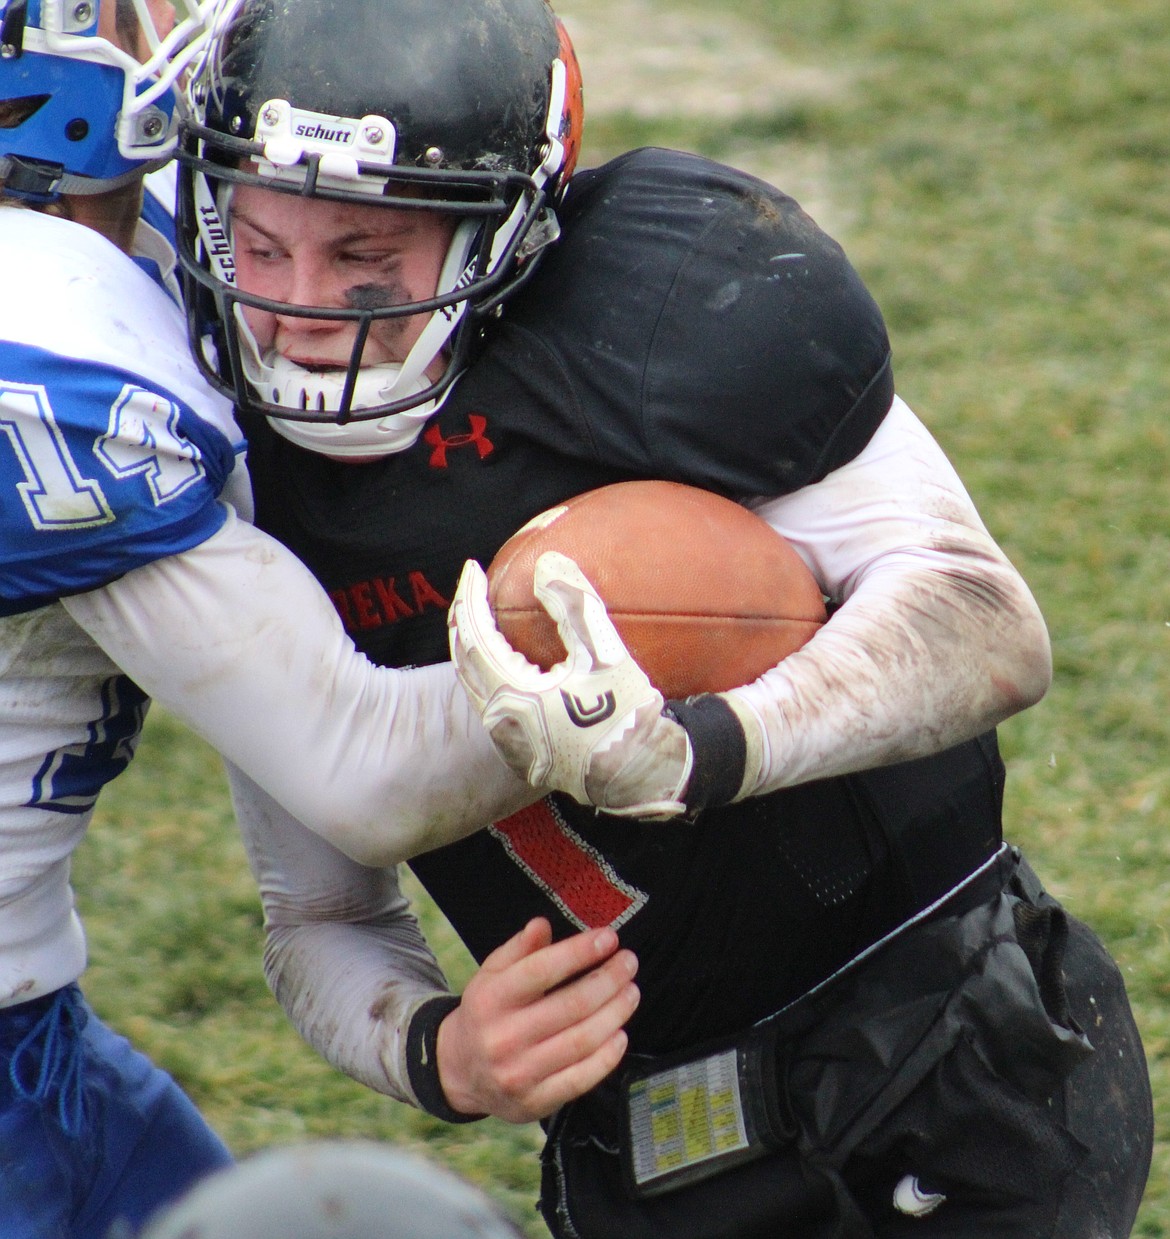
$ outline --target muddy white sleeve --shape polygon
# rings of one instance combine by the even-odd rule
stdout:
[[[1051,679],[1051,652],[1044,620],[1026,584],[987,531],[963,485],[938,444],[905,404],[898,400],[862,455],[814,486],[752,505],[800,551],[835,608],[829,621],[807,645],[751,684],[727,694],[762,744],[744,780],[743,796],[932,753],[978,734],[1041,698]]]
[[[404,671],[377,668],[354,649],[325,593],[301,562],[281,544],[230,514],[224,528],[198,547],[138,568],[104,588],[63,600],[73,617],[141,688],[194,729],[311,828],[363,864],[388,864],[454,839],[507,814],[536,798],[500,760],[447,663]]]
[[[306,828],[236,768],[227,766],[234,805],[248,857],[259,886],[265,914],[264,971],[271,989],[300,1035],[331,1064],[371,1088],[418,1105],[410,1083],[405,1044],[411,1016],[423,1003],[448,992],[446,981],[399,886],[395,868],[361,866]]]

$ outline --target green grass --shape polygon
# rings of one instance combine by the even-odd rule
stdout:
[[[334,1071],[300,1041],[265,987],[261,972],[262,928],[257,897],[233,823],[218,757],[162,711],[151,712],[140,754],[127,774],[104,793],[101,813],[76,860],[75,883],[90,942],[91,965],[83,984],[93,1004],[144,1051],[176,1077],[237,1154],[303,1139],[344,1136],[386,1139],[430,1153],[486,1187],[517,1218],[533,1222],[532,1234],[542,1234],[533,1210],[539,1130],[493,1121],[455,1128],[371,1092]],[[454,984],[461,984],[470,972],[471,962],[447,926],[430,911],[431,924]]]
[[[1170,1237],[1170,527],[1166,512],[1170,424],[1170,22],[1163,0],[955,0],[943,6],[928,0],[733,0],[783,58],[841,76],[841,92],[741,123],[678,119],[652,124],[631,115],[606,116],[586,130],[594,155],[644,141],[680,145],[716,156],[777,142],[798,167],[817,157],[838,236],[886,310],[901,390],[953,457],[991,529],[1032,584],[1052,630],[1057,680],[1045,701],[1001,729],[1009,770],[1007,825],[1053,889],[1097,928],[1124,967],[1154,1076],[1159,1140],[1137,1235]],[[308,1136],[368,1135],[420,1145],[487,1187],[538,1236],[545,1232],[533,1215],[538,1131],[492,1123],[453,1129],[367,1092],[328,1069],[292,1034],[261,982],[259,915],[214,758],[163,717],[153,719],[135,768],[109,792],[77,865],[79,899],[93,947],[87,990],[102,1011],[180,1078],[237,1152]],[[433,924],[454,977],[466,976],[467,960],[441,924]]]

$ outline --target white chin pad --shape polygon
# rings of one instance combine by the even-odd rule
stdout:
[[[404,411],[379,418],[341,423],[327,421],[309,422],[273,417],[267,419],[278,434],[305,449],[338,459],[368,458],[400,452],[413,445],[426,421],[442,402],[433,398]],[[260,399],[296,411],[328,413],[340,408],[346,377],[344,368],[310,371],[270,350],[261,358],[254,336],[239,316],[244,372]],[[403,366],[389,363],[360,369],[354,389],[352,407],[357,412],[426,390],[430,383],[422,377],[404,381]]]
[[[268,421],[274,431],[291,442],[305,449],[336,459],[366,459],[388,455],[406,450],[414,444],[428,419],[442,402],[438,400],[426,402],[409,410],[374,419],[345,423],[296,421],[285,418],[269,417]]]

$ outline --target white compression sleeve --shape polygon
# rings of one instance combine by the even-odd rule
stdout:
[[[423,1001],[448,992],[445,980],[399,887],[394,867],[372,868],[357,864],[300,824],[236,768],[228,765],[232,794],[248,858],[258,883],[265,912],[266,941],[264,965],[267,982],[301,1036],[333,1066],[376,1090],[416,1105],[406,1062],[406,1035],[411,1015]]]
[[[897,401],[861,456],[818,483],[785,497],[762,500],[752,506],[798,549],[838,609],[810,643],[753,683],[728,694],[740,708],[747,707],[762,724],[763,752],[759,770],[749,770],[742,794],[754,794],[811,780],[926,755],[978,734],[1042,697],[1051,679],[1051,654],[1044,620],[1026,584],[986,530],[958,476],[931,435],[901,400]]]
[[[204,544],[137,569],[102,589],[62,600],[73,617],[140,687],[191,727],[290,809],[301,821],[363,864],[389,864],[463,835],[530,802],[536,795],[511,774],[498,756],[447,663],[404,671],[377,668],[356,651],[323,590],[289,550],[230,513],[227,524]]]

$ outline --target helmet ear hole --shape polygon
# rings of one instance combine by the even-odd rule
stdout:
[[[0,100],[0,129],[16,129],[28,120],[46,104],[50,97],[47,93]]]

